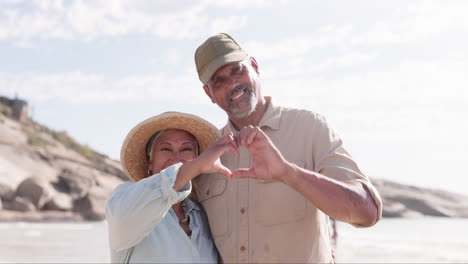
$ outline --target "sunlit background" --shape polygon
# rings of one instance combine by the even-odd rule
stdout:
[[[327,117],[342,136],[348,149],[369,176],[389,179],[414,185],[466,193],[468,154],[468,1],[388,1],[210,0],[202,1],[100,0],[81,1],[39,0],[0,0],[0,95],[28,100],[34,119],[56,130],[65,130],[79,141],[115,159],[119,159],[120,146],[127,132],[140,121],[165,111],[182,111],[197,114],[221,128],[226,122],[226,116],[204,93],[196,74],[193,57],[196,47],[213,33],[228,32],[243,44],[259,63],[264,94],[285,105],[310,109]]]

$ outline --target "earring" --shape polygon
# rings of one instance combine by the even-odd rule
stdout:
[[[148,168],[147,173],[148,176],[152,175],[152,170],[149,170]]]

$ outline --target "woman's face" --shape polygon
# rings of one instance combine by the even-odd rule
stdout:
[[[195,158],[197,154],[195,137],[187,131],[176,129],[168,129],[154,141],[150,158],[148,169],[154,174],[158,173],[162,170],[172,165],[180,162],[184,163]]]

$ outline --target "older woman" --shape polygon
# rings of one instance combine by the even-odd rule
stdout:
[[[218,172],[229,176],[231,172],[220,163],[219,158],[226,150],[236,153],[235,143],[231,134],[219,139],[218,130],[208,122],[198,117],[188,114],[173,112],[168,112],[143,121],[130,131],[123,144],[121,151],[121,162],[124,170],[133,182],[119,185],[114,191],[107,205],[106,216],[108,224],[112,262],[128,263],[133,262],[212,263],[217,262],[218,255],[212,239],[206,215],[197,203],[187,198],[191,192],[191,180],[200,174]]]

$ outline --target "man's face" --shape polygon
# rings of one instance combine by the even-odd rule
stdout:
[[[213,75],[209,82],[204,87],[205,91],[212,101],[224,110],[230,117],[241,118],[248,116],[254,112],[259,101],[260,93],[258,83],[258,70],[256,62],[253,60],[248,59],[241,62],[239,62],[228,64],[218,69]]]

